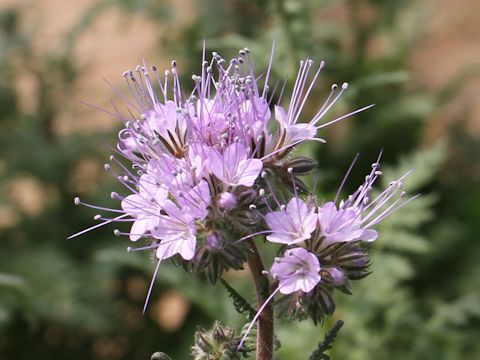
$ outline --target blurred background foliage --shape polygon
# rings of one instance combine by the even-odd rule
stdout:
[[[118,124],[107,115],[80,104],[79,99],[106,109],[115,95],[101,77],[123,90],[121,72],[145,59],[162,69],[174,57],[179,64],[186,88],[191,88],[190,76],[199,70],[203,38],[207,38],[207,49],[231,57],[239,48],[250,47],[257,69],[266,69],[273,37],[277,45],[272,78],[289,80],[290,89],[301,57],[328,62],[304,114],[307,120],[333,83],[347,81],[352,85],[334,111],[337,115],[373,103],[377,106],[323,132],[329,143],[298,149],[318,158],[319,198],[332,196],[355,153],[362,153],[346,190],[353,190],[383,147],[386,180],[412,167],[416,170],[407,183],[408,190],[425,194],[381,227],[382,237],[372,247],[373,274],[354,287],[354,296],[339,296],[334,320],[329,318],[321,329],[307,322],[280,325],[277,332],[282,344],[277,359],[307,359],[326,329],[338,318],[346,321],[331,354],[333,359],[480,359],[480,266],[480,243],[477,238],[480,231],[480,47],[476,35],[480,30],[475,14],[480,10],[478,1],[338,0],[315,1],[269,0],[192,1],[94,0],[79,2],[5,0],[0,8],[0,359],[147,359],[154,351],[165,351],[175,360],[188,358],[196,325],[209,327],[215,318],[238,327],[246,320],[236,314],[224,288],[207,285],[167,263],[160,272],[147,315],[140,314],[154,264],[147,254],[126,254],[127,241],[113,237],[111,229],[100,229],[68,242],[65,237],[92,224],[92,210],[72,206],[76,193],[93,203],[112,204],[109,193],[119,187],[101,170],[115,136]],[[253,299],[246,272],[227,274],[228,281],[248,298]]]

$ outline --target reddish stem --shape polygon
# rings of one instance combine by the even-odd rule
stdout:
[[[274,328],[273,307],[270,303],[264,309],[258,320],[257,329],[257,345],[256,360],[273,360]],[[266,299],[263,295],[265,292],[265,283],[270,284],[262,272],[265,270],[263,261],[253,240],[249,240],[252,253],[247,259],[249,267],[255,286],[258,308],[261,307]]]

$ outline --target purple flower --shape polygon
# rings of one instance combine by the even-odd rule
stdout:
[[[294,248],[286,250],[284,256],[280,258],[276,258],[269,272],[273,277],[279,281],[279,291],[283,294],[290,294],[300,290],[306,293],[310,292],[320,281],[320,263],[316,256],[303,248]]]
[[[325,245],[337,242],[364,241],[373,241],[377,239],[378,235],[377,231],[371,228],[407,204],[419,195],[406,199],[406,193],[402,190],[403,186],[403,179],[411,173],[411,170],[397,180],[390,182],[389,186],[372,200],[370,199],[373,189],[373,185],[378,178],[382,173],[379,169],[379,163],[378,161],[372,165],[372,171],[365,178],[364,182],[346,201],[342,200],[338,206],[333,202],[328,202],[318,208],[318,215],[321,232]]]
[[[179,202],[181,205],[183,210],[188,212],[194,217],[200,220],[205,219],[208,214],[208,207],[211,202],[211,197],[209,187],[206,181],[202,180],[199,184],[193,187],[187,192],[182,192],[178,194]]]
[[[313,139],[316,135],[317,131],[317,127],[310,123],[293,123],[289,122],[287,113],[283,107],[276,105],[275,108],[275,118],[279,124],[281,129],[280,132],[285,131],[285,144],[295,144],[299,142]]]
[[[156,252],[156,257],[160,260],[166,259],[178,254],[184,259],[188,260],[192,259],[195,253],[196,243],[196,232],[195,219],[189,212],[179,207],[168,199],[163,208],[167,215],[161,216],[156,227],[152,232],[153,237],[160,240]]]
[[[265,219],[267,226],[271,229],[272,233],[267,236],[267,240],[277,243],[287,244],[289,245],[301,242],[310,238],[317,225],[318,216],[315,212],[315,209],[309,209],[307,205],[301,199],[294,197],[289,202],[283,210],[266,213]]]
[[[130,195],[123,199],[121,205],[124,212],[135,219],[130,234],[130,240],[136,241],[142,237],[147,232],[153,230],[158,223],[160,211],[167,198],[168,192],[165,187],[157,184],[155,178],[146,174],[139,179],[139,189],[138,193]]]
[[[328,202],[318,208],[318,216],[322,233],[328,243],[353,241],[355,240],[374,241],[378,235],[376,231],[371,229],[365,229],[361,227],[362,224],[360,215],[352,208],[345,208],[337,209],[337,206],[332,202]]]
[[[263,164],[261,160],[248,157],[247,150],[243,144],[235,142],[224,149],[222,153],[215,149],[211,149],[209,158],[210,160],[210,168],[213,174],[224,183],[230,186],[252,186],[262,170]]]

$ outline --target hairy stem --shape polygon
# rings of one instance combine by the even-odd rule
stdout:
[[[270,303],[265,308],[259,317],[257,327],[257,345],[256,360],[272,360],[273,356],[274,330],[273,307]],[[248,265],[254,281],[258,306],[260,308],[268,296],[269,289],[269,281],[262,273],[264,269],[263,261],[253,240],[249,240],[250,246],[252,250],[252,254],[248,256]]]

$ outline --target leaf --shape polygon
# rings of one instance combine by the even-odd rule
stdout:
[[[324,353],[328,350],[331,349],[334,342],[341,328],[344,324],[343,320],[338,320],[333,326],[326,334],[323,341],[319,343],[317,349],[313,352],[309,358],[309,360],[329,360],[330,356]]]
[[[226,289],[229,294],[229,295],[233,300],[233,304],[238,313],[242,314],[247,313],[248,313],[248,319],[251,320],[254,318],[256,312],[254,308],[234,289],[223,279],[220,280],[222,284]]]

